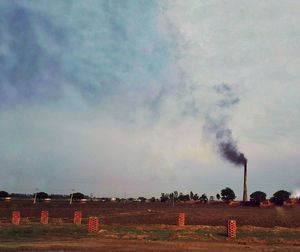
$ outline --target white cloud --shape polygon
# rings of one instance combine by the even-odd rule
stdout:
[[[63,97],[56,104],[52,103],[26,106],[6,112],[1,111],[0,132],[6,132],[0,143],[0,155],[3,175],[6,179],[4,183],[10,190],[32,190],[37,186],[51,192],[68,192],[71,188],[113,196],[126,192],[132,195],[138,192],[151,196],[163,191],[178,190],[195,190],[215,194],[221,187],[232,185],[233,189],[241,189],[241,170],[233,169],[231,165],[223,162],[213,150],[211,144],[201,133],[206,114],[220,115],[215,106],[220,97],[212,88],[219,83],[229,83],[241,100],[239,104],[224,113],[230,118],[229,125],[241,148],[249,158],[250,190],[260,185],[264,188],[264,179],[272,168],[272,179],[284,178],[281,182],[270,186],[268,190],[275,190],[278,186],[289,187],[299,165],[299,155],[300,95],[299,75],[300,53],[297,48],[300,41],[299,22],[299,3],[294,1],[197,1],[160,1],[156,23],[159,36],[163,34],[165,38],[158,38],[150,21],[152,34],[145,48],[133,49],[143,59],[132,62],[130,73],[125,72],[127,84],[114,92],[88,103],[73,87],[63,85]],[[140,55],[142,50],[153,62],[160,62],[159,76],[151,76],[151,71],[143,75],[144,55]],[[175,47],[167,50],[163,47],[161,57],[158,48],[152,56],[154,46],[163,41]],[[81,59],[82,50],[76,50],[76,59]],[[88,74],[91,69],[87,63],[83,72]],[[84,74],[75,67],[75,72],[85,79]],[[98,73],[98,64],[93,64],[92,70]],[[123,48],[125,53],[122,62],[128,59],[127,50]],[[97,58],[91,49],[85,53]],[[87,74],[87,80],[99,76]],[[147,77],[147,85],[139,84]],[[144,37],[148,39],[148,33],[144,31]],[[82,44],[83,48],[88,48],[89,44]],[[108,49],[112,41],[107,41]],[[112,68],[108,66],[109,75]]]

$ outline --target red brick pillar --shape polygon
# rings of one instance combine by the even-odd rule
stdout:
[[[185,213],[180,213],[178,217],[178,221],[177,225],[180,226],[185,226]]]
[[[47,211],[41,211],[41,224],[48,224],[49,222],[49,212]]]
[[[236,230],[237,232],[236,221],[234,220],[228,220],[227,225],[227,236],[230,238],[236,238]]]
[[[98,217],[89,217],[88,224],[88,232],[93,233],[94,233],[98,232],[100,224],[99,225],[99,221]]]
[[[20,211],[13,211],[12,214],[12,224],[17,225],[21,224],[20,223],[20,217],[21,219]]]
[[[82,212],[80,211],[75,211],[74,214],[74,224],[79,225],[81,225],[82,221]]]

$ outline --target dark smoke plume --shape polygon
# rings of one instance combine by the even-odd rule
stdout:
[[[231,130],[227,129],[226,132],[222,132],[227,134],[229,135],[225,137],[228,139],[224,141],[224,140],[219,141],[218,144],[219,151],[223,158],[235,164],[236,165],[244,165],[247,161],[243,153],[239,152],[237,145],[237,143],[233,140],[231,132]]]
[[[233,138],[231,129],[228,128],[226,118],[222,112],[223,109],[227,109],[231,107],[239,102],[239,98],[235,97],[234,93],[229,85],[225,84],[220,84],[222,85],[215,86],[215,90],[217,93],[222,95],[222,99],[218,102],[217,106],[221,109],[221,114],[215,119],[210,116],[206,117],[205,131],[213,135],[214,139],[216,142],[220,155],[226,160],[236,165],[243,165],[247,163],[247,160],[243,153],[238,150],[237,142]]]

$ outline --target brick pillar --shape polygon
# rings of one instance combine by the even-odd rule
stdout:
[[[178,217],[178,220],[177,225],[180,226],[185,226],[185,213],[180,213]]]
[[[80,211],[75,211],[74,214],[74,224],[79,225],[81,225],[82,221],[82,212]]]
[[[12,214],[12,224],[17,225],[21,224],[20,223],[20,217],[21,219],[20,211],[13,211]]]
[[[236,238],[236,233],[237,229],[236,222],[235,220],[228,220],[227,225],[227,236],[230,238]]]
[[[49,222],[49,212],[47,211],[41,211],[41,224],[48,224]]]
[[[98,232],[100,224],[99,225],[99,221],[98,217],[89,217],[88,224],[88,232],[93,233],[94,233]]]

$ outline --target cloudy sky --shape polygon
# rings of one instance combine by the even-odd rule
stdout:
[[[245,154],[248,160],[249,186],[248,191],[263,190],[270,196],[278,189],[293,191],[300,188],[300,82],[300,29],[300,2],[289,0],[244,1],[238,0],[223,1],[191,0],[187,1],[115,0],[106,1],[90,0],[81,1],[63,0],[52,1],[44,0],[34,1],[0,0],[0,189],[12,192],[33,192],[36,188],[51,193],[69,193],[73,188],[87,194],[93,193],[98,196],[159,196],[161,192],[180,191],[214,195],[227,186],[231,187],[240,199],[242,195],[243,169],[227,161],[220,155],[214,131],[207,129],[211,122],[231,130],[239,151]]]

